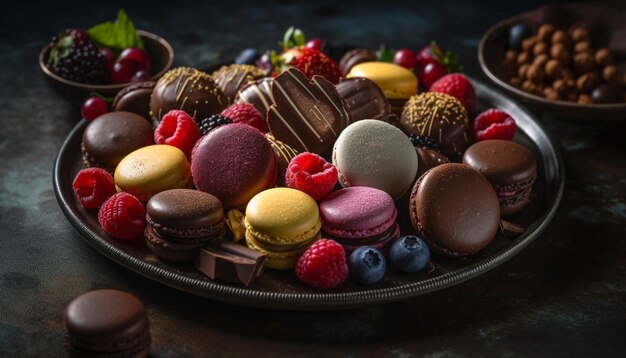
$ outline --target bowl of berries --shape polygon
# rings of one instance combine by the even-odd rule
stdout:
[[[509,18],[494,25],[483,37],[479,46],[478,57],[481,67],[489,78],[508,94],[535,109],[560,118],[585,121],[619,121],[626,118],[626,66],[624,46],[624,37],[617,35],[624,31],[623,18],[626,13],[626,4],[611,3],[612,12],[606,13],[606,7],[596,4],[574,4],[566,6],[546,5],[529,12]]]
[[[95,94],[105,97],[113,97],[123,88],[131,83],[158,79],[172,66],[174,56],[172,47],[166,40],[152,33],[137,29],[124,11],[121,9],[115,22],[103,22],[88,29],[71,28],[61,32],[52,38],[51,42],[42,49],[39,56],[39,66],[51,87],[61,96],[70,102],[79,103],[89,96]]]

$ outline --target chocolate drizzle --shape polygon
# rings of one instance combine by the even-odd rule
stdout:
[[[230,104],[233,103],[240,89],[241,89],[246,85],[264,77],[265,75],[264,71],[255,66],[240,64],[234,64],[227,66],[223,66],[218,70],[213,72],[211,76],[226,96]]]

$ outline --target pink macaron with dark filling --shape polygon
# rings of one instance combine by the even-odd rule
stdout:
[[[322,221],[322,229],[326,236],[335,240],[343,245],[347,252],[351,252],[360,246],[368,245],[380,249],[384,249],[392,242],[399,237],[399,226],[396,220],[397,212],[392,197],[384,191],[369,187],[355,186],[338,190],[327,196],[320,204],[320,213]]]

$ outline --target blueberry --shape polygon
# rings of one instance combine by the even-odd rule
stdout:
[[[510,28],[509,33],[509,48],[517,51],[521,51],[522,47],[522,40],[531,36],[531,31],[530,27],[524,24],[516,24]]]
[[[416,272],[424,268],[427,264],[430,258],[430,250],[423,240],[416,236],[402,236],[393,243],[390,249],[390,259],[393,265],[400,270],[407,272]]]
[[[385,274],[386,264],[384,257],[381,251],[375,248],[368,246],[362,246],[353,251],[349,258],[349,264],[351,275],[355,278],[357,282],[364,284],[373,284],[381,280]]]
[[[247,48],[243,50],[236,56],[235,61],[236,64],[245,64],[254,65],[255,61],[260,57],[260,54],[256,49],[252,48]]]

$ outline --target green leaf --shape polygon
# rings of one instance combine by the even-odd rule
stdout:
[[[290,26],[287,30],[284,35],[282,45],[283,43],[283,49],[286,50],[291,47],[288,46],[289,42],[290,44],[290,39],[295,29],[293,26]]]
[[[95,42],[98,47],[107,47],[119,52],[130,47],[144,48],[143,42],[137,34],[135,26],[124,10],[122,8],[118,13],[117,18],[115,22],[105,22],[94,26],[87,30],[89,37]]]
[[[295,44],[299,47],[304,46],[306,41],[305,38],[305,36],[302,30],[298,29],[295,29],[293,36],[295,41]]]

